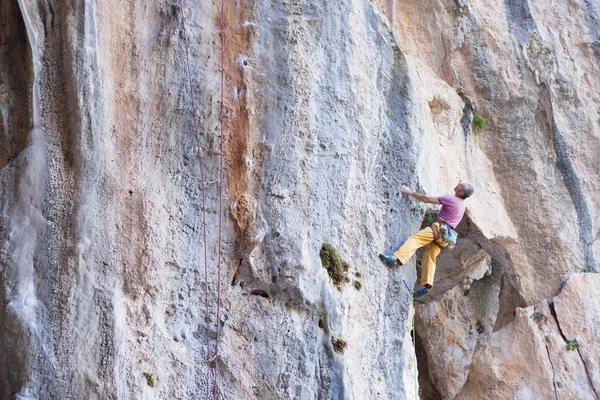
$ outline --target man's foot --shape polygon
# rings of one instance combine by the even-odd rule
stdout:
[[[418,299],[424,296],[430,292],[430,289],[426,287],[419,287],[415,293],[414,291],[414,298]]]
[[[400,265],[397,258],[393,256],[388,256],[384,254],[379,254],[379,258],[382,263],[386,266],[390,268],[394,268],[399,266]]]

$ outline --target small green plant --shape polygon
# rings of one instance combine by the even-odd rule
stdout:
[[[155,385],[155,379],[154,374],[145,372],[143,374],[146,379],[148,386],[154,387]]]
[[[567,341],[566,346],[568,351],[573,351],[577,349],[578,349],[579,346],[577,341],[575,340],[571,340],[573,341]]]
[[[388,109],[386,112],[386,114],[390,119],[393,115],[393,112],[392,111]]]
[[[479,334],[483,333],[484,332],[484,328],[482,322],[479,320],[477,320],[476,323],[476,327]]]
[[[360,291],[362,289],[362,285],[360,281],[356,280],[353,283],[354,287],[358,290]]]
[[[473,118],[473,125],[479,129],[479,130],[483,130],[485,127],[487,122],[485,118],[482,116],[478,114],[475,114]]]
[[[356,272],[355,275],[357,278],[361,278],[361,273],[360,272]]]
[[[323,266],[327,271],[330,278],[338,289],[341,290],[342,285],[350,281],[350,279],[347,273],[349,268],[349,264],[341,258],[336,249],[330,243],[324,243],[320,251],[320,256]]]
[[[345,349],[347,346],[347,342],[342,338],[336,338],[332,336],[331,339],[332,344],[335,352],[339,354],[343,354]]]

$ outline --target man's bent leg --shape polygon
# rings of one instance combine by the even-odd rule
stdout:
[[[432,287],[436,268],[436,259],[439,254],[441,250],[433,241],[426,246],[422,261],[421,282],[421,286]]]
[[[434,240],[434,236],[433,231],[430,227],[428,227],[420,231],[409,237],[403,245],[393,254],[399,261],[403,265],[409,260],[416,250],[430,243]]]

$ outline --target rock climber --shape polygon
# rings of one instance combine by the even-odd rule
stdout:
[[[474,188],[470,183],[459,183],[454,189],[454,195],[432,196],[418,193],[405,186],[400,190],[405,194],[425,203],[442,205],[439,213],[438,220],[429,227],[423,229],[408,238],[404,244],[395,252],[391,255],[379,254],[379,258],[383,264],[391,268],[405,265],[418,248],[426,246],[422,262],[421,287],[413,294],[416,299],[428,294],[433,285],[436,266],[436,259],[442,248],[449,245],[453,246],[456,240],[454,229],[460,222],[465,212],[465,200],[473,194]]]

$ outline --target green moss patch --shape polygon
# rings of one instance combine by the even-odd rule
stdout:
[[[336,287],[341,290],[342,285],[350,281],[347,271],[349,270],[349,264],[344,260],[341,257],[335,248],[330,243],[324,243],[320,251],[320,256],[323,266],[327,271],[330,278]]]
[[[146,379],[148,386],[154,387],[155,385],[155,379],[154,374],[145,372],[143,374]]]
[[[483,130],[485,127],[487,122],[485,118],[482,116],[478,114],[475,114],[473,118],[473,125],[479,129],[479,130]]]
[[[481,334],[484,332],[484,327],[481,321],[479,320],[477,320],[476,323],[476,328],[478,333]]]
[[[347,346],[347,342],[342,338],[336,338],[332,336],[331,341],[335,352],[339,354],[343,354],[345,349]]]

